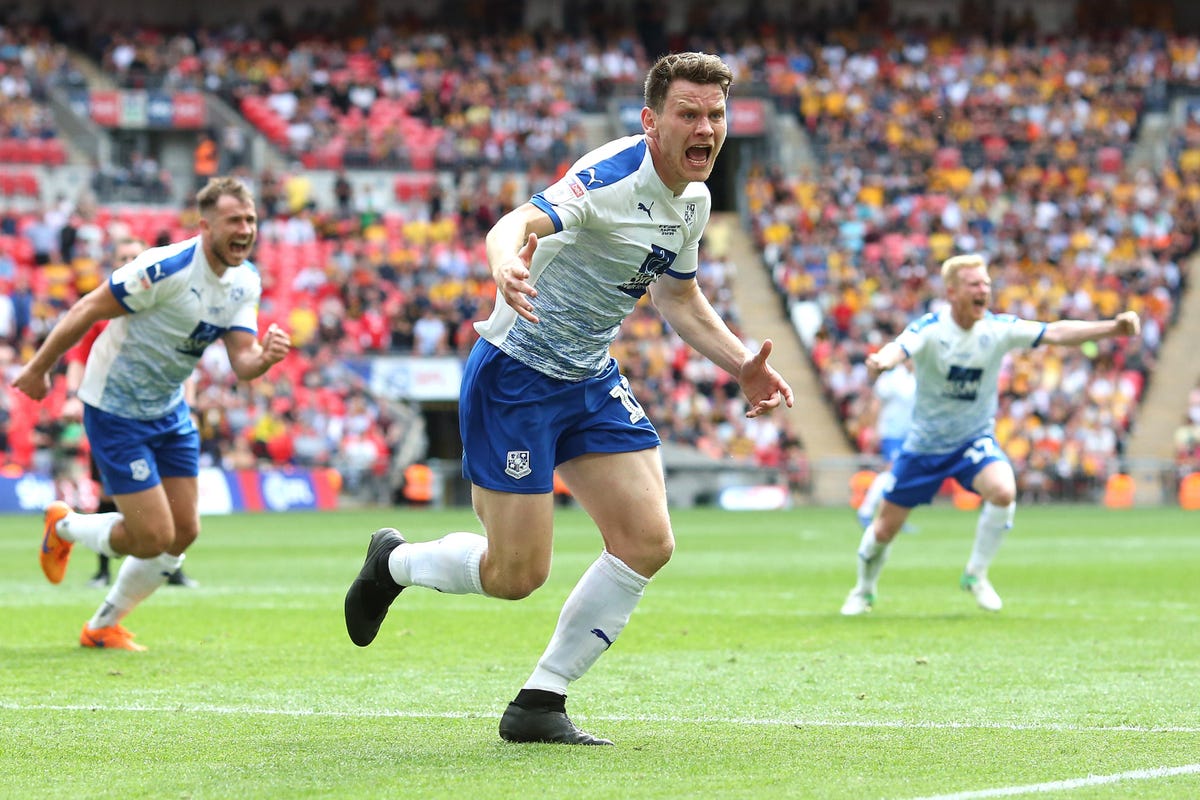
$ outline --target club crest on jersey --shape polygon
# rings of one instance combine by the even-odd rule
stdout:
[[[685,206],[683,215],[684,223],[690,225],[695,221],[696,215],[696,203],[689,203],[691,202],[685,204]]]
[[[505,472],[510,476],[518,480],[531,474],[530,461],[530,451],[509,451],[507,454],[507,460]]]

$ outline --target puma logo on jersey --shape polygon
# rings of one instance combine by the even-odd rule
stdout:
[[[648,218],[653,219],[651,211],[653,205],[653,201],[648,208],[643,202],[638,202],[637,207],[638,210],[643,211],[647,214]]]

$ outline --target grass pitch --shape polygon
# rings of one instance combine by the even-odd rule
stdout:
[[[627,629],[593,671],[572,687],[568,710],[581,726],[618,743],[613,749],[506,744],[496,735],[498,716],[528,675],[552,631],[562,600],[601,547],[589,520],[579,510],[560,511],[553,574],[545,587],[519,603],[411,589],[401,596],[372,647],[354,648],[344,632],[341,605],[374,528],[392,524],[416,541],[478,526],[468,511],[392,510],[208,518],[186,565],[200,589],[162,588],[125,621],[149,653],[88,651],[76,646],[80,629],[103,597],[85,585],[96,559],[80,547],[61,586],[46,584],[37,565],[39,517],[0,516],[0,664],[0,797],[23,798],[774,798],[962,798],[1040,795],[1069,798],[1200,797],[1200,515],[1170,509],[1117,512],[1081,507],[1024,507],[990,574],[1007,607],[998,615],[979,611],[956,583],[972,543],[975,515],[939,506],[912,515],[920,531],[900,537],[882,578],[876,611],[864,618],[844,619],[837,612],[853,580],[858,533],[850,509],[801,509],[771,513],[675,512],[676,557],[652,583]]]

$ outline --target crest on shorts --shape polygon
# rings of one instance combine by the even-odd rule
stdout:
[[[144,481],[150,478],[150,468],[148,462],[144,459],[138,458],[129,464],[131,478],[136,481]]]
[[[696,203],[689,202],[685,206],[683,215],[685,224],[691,224],[695,221],[696,215]]]
[[[515,479],[520,479],[531,474],[530,461],[530,451],[509,451],[507,454],[507,460],[505,472]]]

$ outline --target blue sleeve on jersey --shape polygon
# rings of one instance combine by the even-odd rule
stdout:
[[[118,283],[113,281],[113,277],[111,274],[108,279],[109,286],[115,298],[127,312],[134,313],[134,309],[126,302],[126,296],[129,295],[124,282]]]
[[[563,229],[563,223],[553,205],[546,200],[540,192],[531,198],[530,202],[549,216],[553,222],[556,232],[561,232]]]
[[[149,290],[152,285],[174,275],[187,268],[192,263],[195,252],[195,245],[185,248],[161,260],[156,260],[155,251],[160,252],[166,248],[156,248],[146,251],[132,262],[114,271],[109,278],[109,285],[116,299],[130,313],[136,312],[125,300],[131,293],[128,288],[132,280],[143,291]],[[148,258],[144,257],[147,252],[153,254]]]
[[[927,313],[909,324],[907,330],[913,333],[917,333],[926,327],[938,321],[939,317],[938,313]]]
[[[591,190],[600,186],[611,186],[637,172],[641,165],[646,151],[646,143],[644,137],[631,146],[611,156],[575,172],[575,174],[585,189]]]

